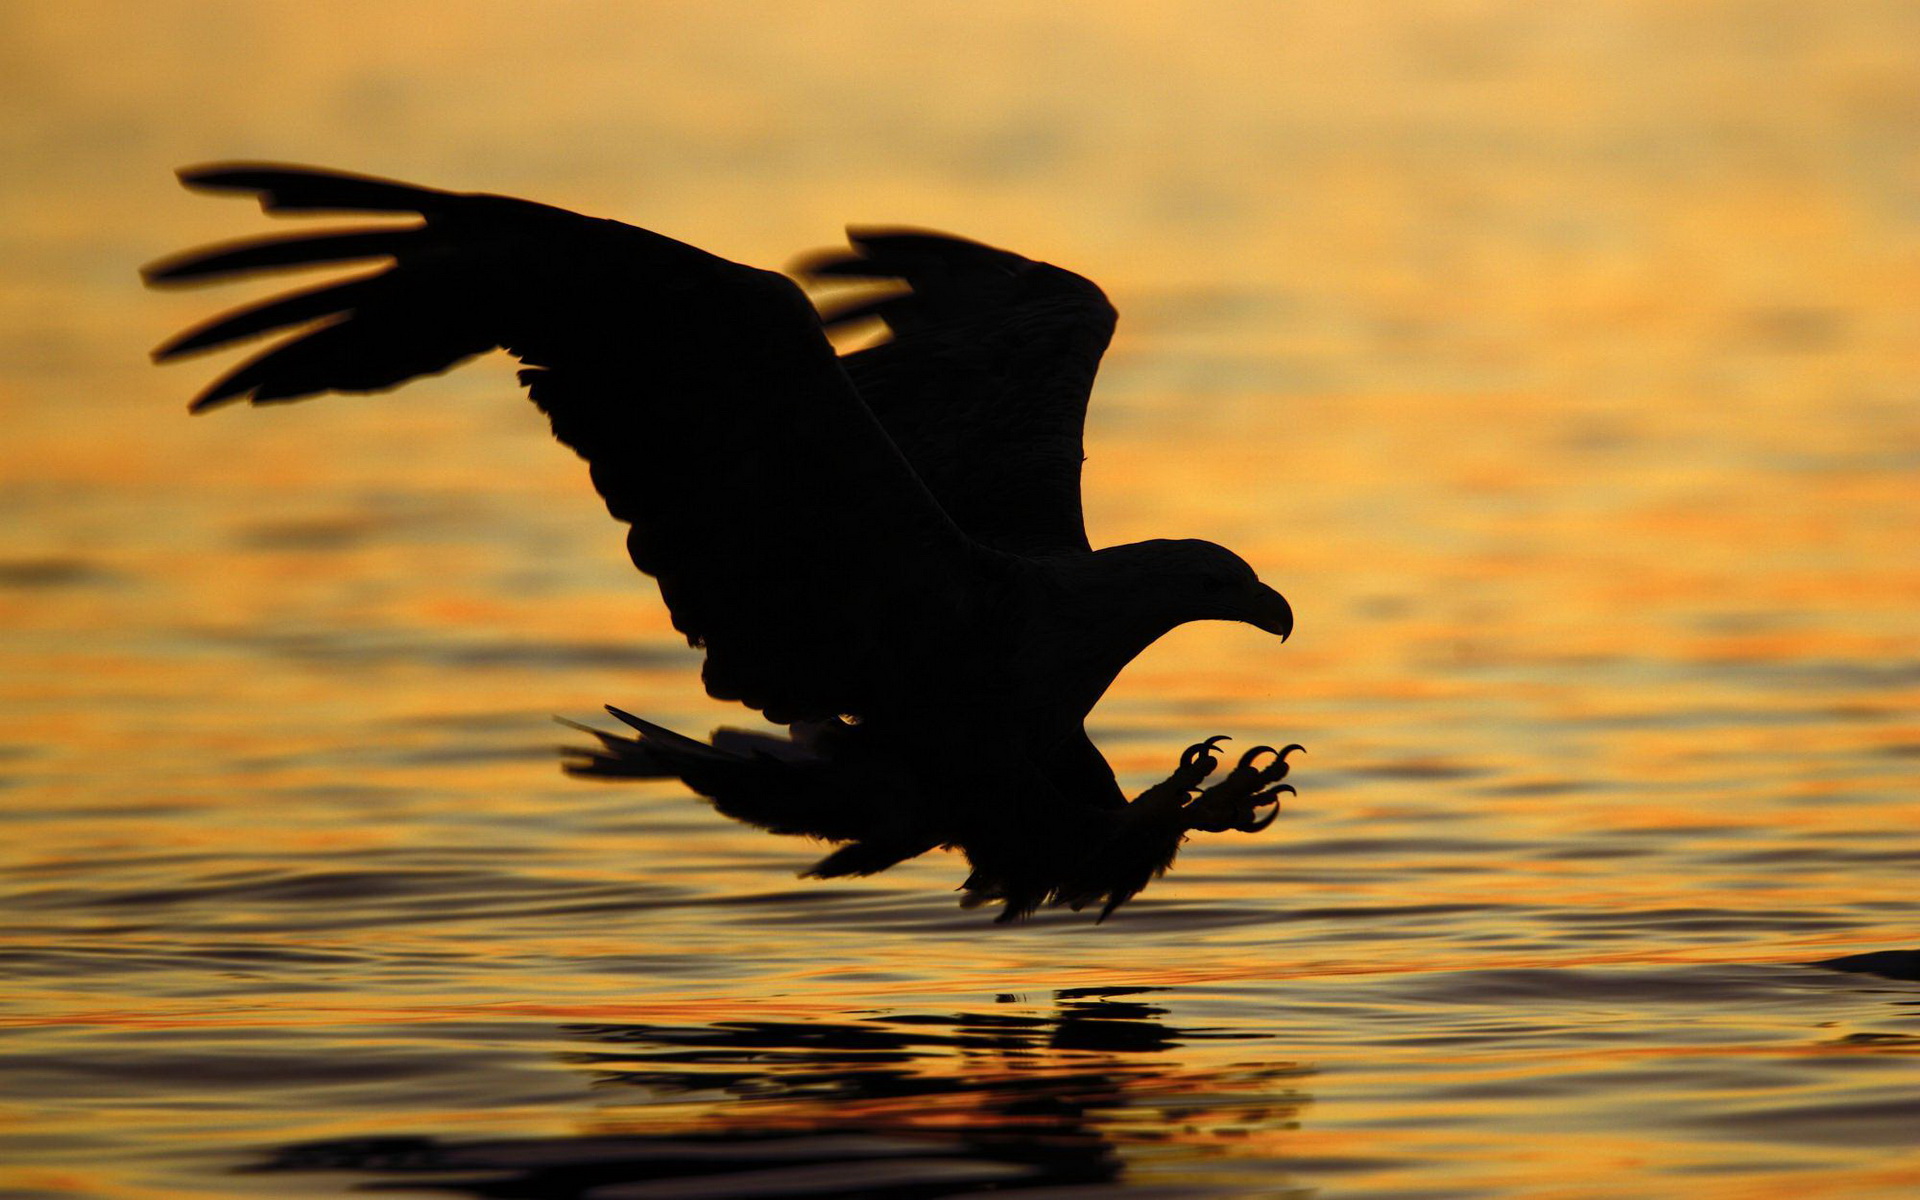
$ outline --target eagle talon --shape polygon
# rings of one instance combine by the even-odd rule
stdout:
[[[1257,833],[1262,831],[1273,823],[1279,813],[1279,806],[1276,802],[1263,816],[1255,817],[1251,811],[1244,820],[1232,827],[1236,830],[1248,833]]]
[[[1281,794],[1297,794],[1293,786],[1281,782],[1291,769],[1286,755],[1303,748],[1292,744],[1282,749],[1262,745],[1251,748],[1243,754],[1232,771],[1215,785],[1201,792],[1187,808],[1189,829],[1211,832],[1236,831],[1254,833],[1264,830],[1277,818]],[[1262,764],[1261,756],[1271,756],[1271,760]]]
[[[1253,760],[1262,754],[1270,754],[1275,756],[1277,762],[1284,763],[1284,759],[1280,757],[1280,752],[1269,746],[1259,745],[1250,749],[1244,753],[1237,764],[1239,768],[1253,768]]]
[[[1199,743],[1189,746],[1183,753],[1180,759],[1180,768],[1190,769],[1204,762],[1205,768],[1203,775],[1211,772],[1217,764],[1216,747],[1217,743],[1231,739],[1229,735],[1215,735]]]

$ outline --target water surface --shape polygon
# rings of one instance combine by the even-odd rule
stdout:
[[[1892,959],[1856,974],[1804,964],[1915,945],[1920,690],[1915,137],[1920,28],[1912,5],[1230,5],[1190,26],[1154,6],[972,6],[967,14],[715,5],[684,12],[388,4],[303,10],[219,5],[9,5],[0,236],[0,793],[2,797],[0,1187],[15,1197],[336,1195],[423,1188],[479,1196],[1102,1195],[1897,1197],[1920,1188],[1920,985]],[[151,370],[143,350],[221,299],[136,292],[134,266],[190,242],[262,227],[250,208],[173,191],[173,165],[236,155],[306,160],[532,196],[637,221],[775,266],[851,221],[913,221],[996,240],[1097,277],[1124,314],[1089,429],[1088,512],[1096,542],[1201,535],[1234,546],[1294,600],[1300,627],[1287,646],[1231,625],[1183,629],[1134,665],[1095,715],[1095,735],[1131,788],[1152,783],[1198,737],[1303,741],[1298,800],[1263,837],[1209,837],[1107,925],[1061,913],[1005,930],[955,906],[961,863],[939,853],[870,881],[796,880],[819,850],[732,826],[672,785],[590,786],[558,775],[552,714],[589,719],[604,701],[695,731],[726,720],[573,461],[491,361],[390,397],[187,418],[180,409],[212,364]]]

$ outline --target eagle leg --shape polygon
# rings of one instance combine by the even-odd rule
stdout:
[[[1128,821],[1136,825],[1144,821],[1157,823],[1157,819],[1172,818],[1177,822],[1201,784],[1218,766],[1217,743],[1231,739],[1227,735],[1216,735],[1189,746],[1182,753],[1175,769],[1166,779],[1152,786],[1135,798],[1126,810]]]

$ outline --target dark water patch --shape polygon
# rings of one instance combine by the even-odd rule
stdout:
[[[361,771],[372,765],[387,768],[431,768],[505,762],[550,761],[559,764],[561,749],[554,743],[528,743],[506,744],[496,741],[469,741],[426,746],[384,745],[369,741],[359,741],[323,749],[292,753],[234,756],[226,765],[240,772],[273,772],[317,768],[338,769],[348,766]],[[364,804],[417,797],[417,792],[402,788],[336,783],[327,789],[301,789],[299,793],[341,797]]]
[[[1529,842],[1437,836],[1327,838],[1295,842],[1285,846],[1285,854],[1291,858],[1320,857],[1350,857],[1403,864],[1410,858],[1418,860],[1431,856],[1459,855],[1474,856],[1499,856],[1504,860],[1540,848]]]
[[[1610,860],[1649,857],[1658,851],[1644,847],[1593,845],[1589,846],[1571,846],[1541,851],[1537,856],[1544,860],[1557,861]]]
[[[1787,910],[1765,910],[1746,908],[1709,909],[1677,908],[1618,908],[1601,911],[1561,910],[1546,913],[1546,919],[1558,925],[1585,928],[1614,927],[1644,932],[1651,931],[1699,933],[1802,932],[1851,928],[1856,922],[1842,914]]]
[[[1891,979],[1920,982],[1920,950],[1885,950],[1846,956],[1817,962],[1810,965],[1838,972],[1876,975]]]
[[[1868,723],[1879,722],[1904,722],[1909,717],[1909,707],[1896,701],[1888,703],[1850,702],[1833,704],[1822,710],[1835,721]]]
[[[1723,634],[1752,634],[1805,628],[1811,623],[1808,614],[1782,611],[1726,611],[1698,613],[1685,621],[1688,627],[1701,632]]]
[[[391,518],[361,514],[344,516],[272,520],[253,523],[236,531],[232,539],[237,547],[250,550],[313,552],[341,551],[360,547],[398,528]]]
[[[699,897],[690,902],[724,912],[734,924],[777,929],[808,929],[829,921],[836,927],[879,935],[952,934],[988,938],[1011,928],[992,925],[990,914],[961,908],[956,897],[944,893],[932,895],[899,887],[883,890],[826,887]],[[1025,931],[1069,924],[1068,917],[1079,923],[1090,924],[1089,917],[1044,910],[1019,927]]]
[[[9,1053],[8,1071],[0,1073],[0,1097],[29,1102],[53,1094],[105,1105],[139,1103],[164,1084],[168,1108],[207,1123],[245,1127],[268,1113],[284,1118],[300,1111],[352,1110],[380,1104],[399,1091],[419,1104],[451,1106],[471,1102],[477,1088],[495,1105],[576,1102],[583,1091],[579,1082],[556,1074],[549,1065],[509,1053],[471,1047],[466,1054],[448,1054],[443,1048],[412,1041],[405,1044],[341,1041],[327,1045],[292,1036],[276,1046],[245,1038],[233,1043],[209,1041],[196,1046],[129,1044],[124,1037],[87,1038],[57,1053]]]
[[[87,559],[66,556],[0,559],[0,589],[36,590],[104,586],[124,582],[124,576]]]
[[[811,904],[857,903],[876,899],[875,894],[864,890],[823,885],[818,887],[789,888],[702,897],[693,903],[722,907],[754,909],[769,908],[791,909],[805,907]]]
[[[1914,1131],[1920,1129],[1920,1092],[1906,1082],[1878,1087],[1856,1088],[1847,1099],[1818,1102],[1793,1101],[1729,1106],[1718,1112],[1683,1120],[1696,1129],[1741,1141],[1801,1143],[1882,1148],[1903,1144],[1912,1146]]]
[[[1766,728],[1824,724],[1832,718],[1830,712],[1819,708],[1782,708],[1778,707],[1709,705],[1694,707],[1587,715],[1565,721],[1564,726],[1575,729],[1620,732]]]
[[[414,715],[398,718],[390,723],[396,726],[468,731],[511,732],[534,728],[555,729],[553,713],[530,709],[508,709],[503,710]],[[589,718],[605,719],[605,714],[597,709]]]
[[[481,643],[436,647],[431,654],[434,660],[451,667],[477,669],[533,669],[616,668],[653,669],[695,666],[702,660],[698,652],[667,642],[640,644],[605,642],[521,642],[493,644]]]
[[[1413,904],[1409,905],[1368,905],[1305,907],[1270,915],[1268,919],[1287,921],[1344,921],[1355,920],[1371,923],[1402,918],[1416,918],[1412,923],[1424,923],[1417,918],[1435,918],[1472,913],[1485,913],[1505,909],[1512,906],[1481,904]]]
[[[765,927],[810,927],[829,920],[839,927],[900,936],[951,935],[980,940],[1019,939],[1027,936],[1110,939],[1123,946],[1128,938],[1179,935],[1275,922],[1272,910],[1257,904],[1205,903],[1147,896],[1131,901],[1104,922],[1095,922],[1096,910],[1043,909],[1017,924],[1000,925],[993,922],[993,910],[966,909],[948,892],[809,889],[792,892],[790,901],[760,893],[749,897],[713,897],[698,902],[725,909],[739,908],[738,920]]]
[[[1721,838],[1752,834],[1757,829],[1755,825],[1705,821],[1682,825],[1622,826],[1609,829],[1606,836],[1664,841],[1678,841],[1698,837]]]
[[[1920,1052],[1920,1035],[1889,1032],[1864,1031],[1847,1034],[1824,1045],[1847,1050],[1859,1049],[1876,1051],[1887,1050],[1905,1052]]]
[[[1834,659],[1814,659],[1782,662],[1775,658],[1721,658],[1690,664],[1690,668],[1710,677],[1726,677],[1736,682],[1774,687],[1816,689],[1881,690],[1904,689],[1920,685],[1920,661],[1911,660],[1873,661]]]
[[[161,949],[121,943],[0,950],[0,971],[20,977],[66,977],[84,979],[143,971],[216,970],[236,967],[261,969],[348,966],[370,962],[373,955],[264,945],[215,945]]]
[[[78,861],[63,856],[40,861],[27,861],[8,865],[8,872],[15,876],[33,877],[66,875],[97,876],[116,876],[130,871],[185,867],[222,861],[217,854],[198,852],[137,852],[116,854],[100,853]]]
[[[1355,765],[1345,768],[1346,774],[1362,778],[1422,781],[1453,780],[1471,778],[1488,774],[1486,769],[1465,764],[1442,758],[1410,758],[1397,761]]]
[[[1086,926],[1090,932],[1113,931],[1105,936],[1125,936],[1124,930],[1137,930],[1143,934],[1182,934],[1270,923],[1278,919],[1271,910],[1256,904],[1201,903],[1185,901],[1137,898],[1100,924],[1095,924],[1093,910],[1062,914],[1062,919]]]
[[[1736,321],[1731,330],[1732,340],[1777,353],[1806,354],[1834,351],[1847,339],[1853,323],[1853,314],[1845,308],[1801,306],[1762,306],[1735,314]]]
[[[1508,783],[1486,785],[1472,790],[1472,794],[1491,796],[1537,797],[1542,798],[1578,794],[1595,790],[1599,786],[1592,782],[1560,779],[1541,779],[1516,781]]]
[[[1896,864],[1909,863],[1920,867],[1920,848],[1861,849],[1823,842],[1817,844],[1766,848],[1731,852],[1713,856],[1707,860],[1724,865],[1783,866],[1802,866],[1815,869],[1852,863],[1861,864]]]
[[[1415,976],[1393,981],[1387,992],[1394,1001],[1473,1006],[1497,1005],[1510,1013],[1527,1010],[1513,1007],[1540,1003],[1609,1004],[1633,1010],[1710,1009],[1747,1013],[1783,1005],[1818,1007],[1820,999],[1806,996],[1794,975],[1775,968],[1715,966],[1656,968],[1502,968]],[[1625,1028],[1609,1031],[1628,1038],[1645,1038],[1643,1030]]]
[[[767,1131],[729,1135],[589,1137],[483,1142],[440,1141],[425,1137],[341,1140],[290,1146],[248,1169],[254,1173],[344,1171],[376,1177],[356,1184],[356,1190],[450,1192],[485,1197],[537,1197],[568,1200],[736,1200],[832,1196],[910,1199],[1112,1181],[1119,1172],[1100,1146],[1049,1145],[1044,1154],[1028,1149],[1012,1158],[964,1138],[873,1133],[810,1135]]]
[[[385,761],[397,766],[436,766],[499,762],[557,760],[561,749],[553,744],[492,745],[475,743],[471,744],[398,751],[383,757]]]
[[[252,871],[195,885],[103,895],[89,902],[102,907],[142,907],[202,903],[224,904],[233,903],[303,904],[383,900],[408,897],[544,892],[553,884],[522,876],[477,870],[420,868],[408,870],[330,870],[299,872]]]
[[[409,803],[417,799],[417,792],[395,786],[348,782],[337,782],[276,789],[275,795],[326,806],[338,805],[349,808],[390,808]],[[233,765],[242,765],[239,759]]]
[[[344,965],[368,961],[372,955],[289,947],[274,944],[228,944],[197,947],[180,951],[181,957],[212,964],[276,965],[310,966],[315,965]]]
[[[191,963],[186,957],[172,952],[146,950],[132,946],[123,945],[107,948],[18,949],[0,952],[0,969],[16,980],[43,978],[66,978],[81,983],[145,972],[157,973],[175,971]]]
[[[174,886],[102,890],[95,888],[38,888],[17,893],[8,900],[19,911],[102,911],[142,915],[180,932],[213,925],[227,932],[256,934],[347,930],[382,925],[488,919],[501,922],[566,920],[584,915],[642,912],[687,901],[689,889],[634,880],[601,881],[475,868],[425,867],[342,870],[251,870]],[[120,932],[134,932],[144,927],[130,924]]]
[[[419,900],[383,911],[368,911],[308,919],[257,920],[232,922],[231,928],[252,932],[279,931],[300,932],[361,929],[423,922],[441,924],[458,921],[493,920],[506,927],[525,922],[543,923],[566,922],[579,917],[641,914],[674,907],[685,902],[685,891],[658,885],[633,884],[607,887],[601,890],[612,899],[545,904],[524,901],[495,902],[482,898],[454,897]]]
[[[51,817],[70,820],[77,818],[122,819],[138,820],[190,816],[201,811],[199,806],[189,801],[156,803],[148,799],[123,803],[79,804],[72,803],[20,804],[0,810],[0,822],[25,823],[44,821]],[[31,775],[13,781],[23,789],[41,781],[43,777]]]

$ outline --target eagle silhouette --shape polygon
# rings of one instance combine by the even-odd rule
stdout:
[[[1209,788],[1221,735],[1187,747],[1170,776],[1129,802],[1083,723],[1124,666],[1171,628],[1198,619],[1238,620],[1285,639],[1294,625],[1290,605],[1234,553],[1204,540],[1156,540],[1093,550],[1084,529],[1079,488],[1085,406],[1116,315],[1099,288],[1072,272],[969,240],[908,228],[850,228],[847,247],[802,260],[800,277],[861,284],[817,308],[789,277],[736,263],[641,228],[503,196],[456,193],[312,167],[241,163],[183,169],[187,188],[256,195],[265,212],[395,214],[414,220],[224,243],[147,266],[149,284],[179,285],[324,264],[387,260],[379,269],[228,313],[176,336],[153,352],[159,362],[284,330],[292,334],[203,389],[190,408],[387,390],[499,347],[521,361],[520,380],[560,441],[582,456],[639,569],[654,577],[677,630],[702,651],[708,694],[758,710],[787,736],[722,728],[703,743],[608,706],[630,730],[571,753],[570,772],[604,778],[678,778],[735,820],[842,844],[808,872],[821,877],[871,874],[939,846],[960,848],[970,863],[963,904],[1001,903],[1005,922],[1047,903],[1100,906],[1102,919],[1168,867],[1189,830],[1258,832],[1274,819],[1293,747],[1255,747]],[[877,317],[889,339],[839,355],[827,331]]]

